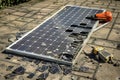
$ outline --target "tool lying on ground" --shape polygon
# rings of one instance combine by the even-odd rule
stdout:
[[[104,11],[106,12],[98,13],[96,14],[91,16],[87,16],[86,19],[97,20],[99,20],[100,23],[104,23],[102,24],[94,29],[93,28],[93,32],[94,32],[102,28],[106,25],[111,21],[112,21],[112,13],[109,11]]]
[[[99,13],[92,16],[85,17],[88,19],[92,19],[95,20],[93,19],[103,21],[105,22],[108,22],[112,20],[112,13],[109,11],[104,11],[106,12]]]
[[[101,60],[105,62],[112,63],[113,61],[113,55],[105,51],[103,47],[92,47],[93,49],[92,48],[92,53],[95,55],[98,60]]]

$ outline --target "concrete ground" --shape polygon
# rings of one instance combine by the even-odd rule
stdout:
[[[115,59],[120,61],[120,48],[117,48],[118,44],[120,44],[120,1],[118,0],[45,0],[41,2],[38,1],[40,0],[32,0],[32,1],[15,6],[6,8],[1,10],[0,11],[0,52],[1,50],[0,57],[0,80],[5,80],[3,76],[9,73],[13,70],[20,65],[23,65],[27,70],[25,74],[16,76],[13,80],[31,80],[26,77],[30,72],[35,72],[35,75],[33,79],[32,77],[32,80],[36,80],[36,79],[40,73],[35,71],[37,67],[38,67],[43,63],[41,63],[37,65],[32,62],[28,61],[22,61],[22,57],[16,56],[14,56],[10,59],[6,59],[7,56],[8,58],[8,55],[1,52],[11,43],[14,42],[16,34],[22,32],[26,32],[32,29],[49,17],[65,5],[74,5],[92,7],[103,8],[108,10],[112,12],[113,14],[113,20],[107,25],[103,28],[94,33],[93,34],[88,42],[88,44],[86,45],[103,46],[108,52],[113,54]],[[98,64],[98,62],[88,57],[87,57],[83,54],[81,54],[80,60],[78,64],[80,64],[77,66],[83,65],[88,67],[92,69],[91,70],[89,73],[86,73],[75,71],[67,75],[63,75],[62,73],[56,74],[49,74],[47,80],[92,80],[94,76],[98,80],[120,80],[120,67],[116,67],[111,64],[106,63],[102,63]],[[6,70],[8,66],[12,66],[10,65],[14,66],[12,70],[8,71]],[[89,49],[89,46],[86,46],[84,50],[88,53],[90,53]],[[70,79],[73,78],[75,79]]]

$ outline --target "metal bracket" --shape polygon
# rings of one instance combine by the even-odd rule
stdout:
[[[101,25],[96,28],[93,29],[93,32],[95,32],[100,29],[102,28],[110,22],[107,22]]]

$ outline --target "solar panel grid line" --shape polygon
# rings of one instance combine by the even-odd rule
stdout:
[[[74,16],[78,13],[79,11],[75,13]],[[70,24],[70,25],[74,23],[76,21],[72,21],[74,22]],[[73,16],[68,20],[69,21]],[[67,22],[67,21],[65,22],[66,24]],[[66,39],[68,37],[67,35]],[[60,46],[62,44],[61,42]],[[77,20],[77,19],[76,18],[76,20]],[[64,30],[64,32],[65,32],[65,31]],[[64,42],[64,41],[63,40],[63,42]],[[58,46],[59,46],[59,45],[58,44]],[[65,51],[66,51],[66,50],[65,49]]]
[[[51,21],[51,23],[52,23],[52,22]],[[49,24],[48,25],[49,27]],[[47,26],[46,27],[47,29]],[[51,27],[51,29],[52,29],[52,28]]]
[[[61,9],[52,16],[46,20],[41,24],[39,25],[35,28],[29,32],[17,41],[6,48],[7,53],[8,52],[17,53],[15,54],[25,55],[31,57],[36,57],[36,58],[60,62],[58,63],[70,64],[70,65],[76,61],[76,59],[76,58],[73,58],[71,61],[70,61],[63,59],[62,58],[60,55],[66,53],[70,54],[74,54],[74,57],[79,57],[78,56],[78,53],[76,53],[78,49],[78,48],[80,49],[79,53],[80,52],[87,39],[88,39],[90,34],[91,34],[92,30],[92,29],[87,29],[80,27],[71,27],[71,25],[76,24],[76,25],[80,25],[80,23],[84,22],[88,25],[86,26],[90,26],[93,28],[96,26],[97,26],[98,20],[97,22],[95,21],[91,22],[91,21],[84,18],[92,14],[92,15],[98,12],[102,12],[104,10],[100,9],[95,9],[82,7],[76,6],[69,6],[67,5]],[[85,38],[84,42],[79,44],[81,47],[81,44],[83,44],[81,48],[79,47],[74,48],[71,45],[76,39],[73,37],[68,36],[72,33],[76,32],[79,33],[83,31],[86,31],[90,33],[88,34],[87,34],[88,38]],[[67,29],[71,29],[70,28],[74,31],[70,32],[66,32]]]
[[[62,20],[56,23],[58,24],[68,16],[71,14],[74,9],[70,12],[70,13],[65,16],[64,16]],[[61,26],[62,26],[62,25],[61,24]]]
[[[69,19],[70,19],[76,15],[75,13],[74,16],[70,17]],[[55,39],[55,40],[56,41],[58,38]],[[53,40],[53,42],[51,44],[55,42]],[[51,46],[46,47],[49,48]],[[65,24],[67,22],[66,20]],[[41,52],[44,53],[44,52],[45,51]],[[61,35],[63,34],[62,32]],[[72,11],[71,10],[71,12],[72,12]],[[76,13],[77,13],[77,12],[76,11]],[[70,14],[70,13],[69,12],[69,14]],[[68,15],[67,14],[67,16],[68,16]],[[64,16],[64,18],[65,18],[65,17]],[[69,21],[69,20],[68,19],[68,21]],[[67,39],[67,38],[66,37],[66,39]],[[64,42],[64,41],[63,40],[63,42]]]
[[[88,14],[84,16],[86,17],[92,12],[92,8],[88,13]],[[82,23],[83,22],[84,23],[85,18],[80,22]],[[89,22],[86,22],[86,24],[89,24]],[[89,19],[89,21],[90,21],[90,20]]]
[[[74,20],[78,20],[76,19],[83,15],[84,14],[86,10],[81,13],[82,14],[79,13],[80,16],[79,16]],[[73,24],[75,21],[72,22],[72,23]],[[80,11],[82,9],[81,7]],[[84,8],[83,7],[83,9],[84,9]],[[72,19],[71,18],[71,20],[72,20]],[[66,23],[67,23],[67,22],[66,21]]]
[[[67,14],[67,16],[68,16],[68,15]],[[57,38],[56,37],[56,39],[57,39]],[[56,40],[55,39],[55,41],[56,41]]]
[[[80,21],[82,23],[86,23],[87,26],[90,23],[90,20],[85,19],[85,18]],[[92,12],[92,10],[89,11],[88,14],[85,17],[90,16],[91,11]],[[84,20],[87,20],[87,21],[84,21]],[[95,13],[97,13],[97,11]],[[83,31],[83,29],[81,31]],[[87,21],[89,21],[87,22]],[[74,29],[75,29],[75,28]]]
[[[68,12],[67,12],[68,9],[67,10],[65,9],[64,15],[62,15],[59,17],[58,18],[62,17],[64,19],[64,15],[67,16],[76,8],[72,9],[73,7],[71,7],[69,10],[70,13],[68,14]],[[56,20],[57,18],[55,17]],[[72,10],[71,9],[72,9]]]
[[[72,23],[70,23],[70,25],[74,23],[75,21],[72,21]],[[76,19],[77,21],[77,18],[79,18],[78,16]],[[65,25],[67,22],[66,20]],[[65,29],[67,29],[70,27],[68,26],[69,27]],[[80,16],[81,16],[81,15],[80,14]],[[72,17],[73,17],[73,16],[72,15]],[[72,19],[71,18],[71,20],[72,20]],[[69,21],[69,20],[68,19],[68,21]],[[64,32],[65,32],[65,31],[64,30]]]
[[[51,29],[52,29],[52,28],[51,27]]]
[[[74,12],[73,16],[70,17],[64,24],[64,25],[70,21],[71,19],[72,21],[72,18],[82,9],[78,10],[75,14]],[[81,14],[84,13],[83,11]],[[80,15],[80,14],[79,13],[79,15]],[[73,22],[74,22],[74,21],[73,20]],[[71,24],[71,23],[70,22],[70,24]],[[73,23],[72,22],[72,24],[73,24]]]
[[[61,13],[58,14],[53,17],[53,18],[56,18],[57,15],[59,15],[60,18],[63,14],[65,14],[65,12],[66,12],[71,9],[71,7],[67,9],[66,8],[65,6],[63,10],[65,10],[65,12],[61,14]],[[63,12],[61,11],[61,12]],[[57,18],[58,18],[58,17]]]
[[[63,7],[59,10],[53,15],[44,21],[36,27],[31,30],[24,35],[18,40],[13,43],[6,48],[6,49],[10,50],[10,47],[17,43],[18,42],[22,39],[33,31],[37,29],[37,27],[38,29],[40,25],[42,25],[51,18],[53,17],[66,7],[67,7],[67,5]]]
[[[81,16],[80,14],[71,25],[75,23],[85,12],[86,11],[88,10],[85,10],[82,14],[81,12]],[[74,30],[76,27],[73,29]]]
[[[52,19],[54,20],[53,23],[54,21],[56,25],[56,22],[57,18],[61,17],[63,15],[58,16],[60,17],[54,18]],[[68,9],[66,10],[65,11],[63,14],[65,14],[65,12],[67,12]],[[72,8],[68,8],[70,9]],[[72,10],[70,10],[70,11],[71,11]],[[64,18],[64,17],[63,16],[63,18]],[[58,24],[58,23],[57,22],[57,24]]]

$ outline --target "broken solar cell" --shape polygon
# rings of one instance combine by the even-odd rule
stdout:
[[[40,74],[36,80],[46,80],[47,76],[48,78],[49,73],[43,73],[41,74]]]
[[[66,68],[63,70],[63,74],[66,75],[72,72],[72,69],[68,68]]]
[[[31,78],[30,79],[34,77],[35,74],[34,73],[30,73],[27,77],[27,78]]]
[[[11,73],[7,74],[5,76],[4,75],[5,79],[9,79],[7,80],[12,79],[10,80],[15,79],[13,78],[17,75],[16,74]]]
[[[53,74],[58,73],[60,72],[59,67],[57,64],[52,64],[51,66],[50,64],[49,72]]]
[[[31,57],[41,59],[50,60],[48,61],[53,61],[61,63],[70,63],[72,62],[74,58],[72,58],[72,60],[70,59],[62,59],[60,55],[64,54],[65,53],[69,54],[73,54],[73,57],[75,57],[76,56],[75,53],[78,47],[72,47],[72,45],[71,45],[74,41],[74,39],[79,39],[83,40],[85,39],[80,39],[84,36],[88,36],[93,26],[95,26],[96,22],[96,20],[90,21],[92,20],[86,19],[86,16],[90,16],[100,12],[103,12],[103,10],[82,7],[76,6],[72,6],[72,5],[70,6],[66,6],[57,13],[50,18],[48,19],[37,27],[32,30],[25,35],[17,41],[15,42],[7,48],[6,47],[6,52],[14,53],[17,54]],[[81,41],[80,44],[82,45]],[[75,44],[74,46],[76,46]],[[80,27],[81,26],[83,27]],[[86,28],[87,27],[89,28]]]
[[[18,75],[24,74],[26,69],[23,67],[21,66],[17,68],[11,73],[15,74],[19,74]]]
[[[45,65],[42,65],[42,67],[39,67],[37,70],[41,72],[43,72],[48,69],[49,66]]]

